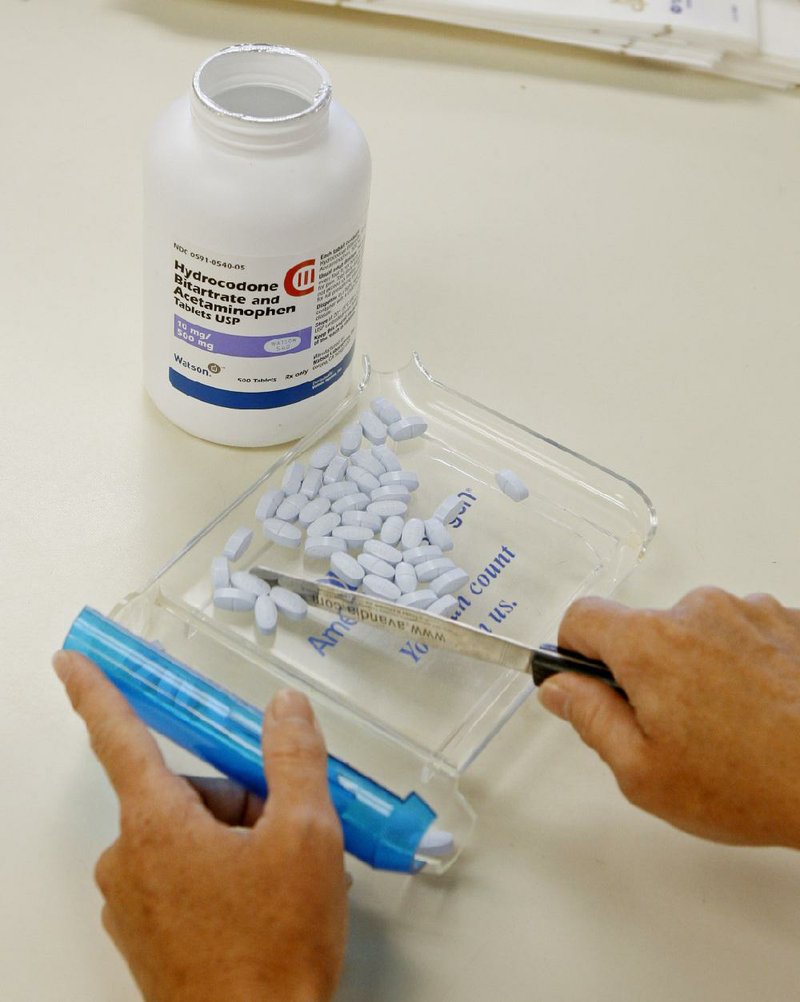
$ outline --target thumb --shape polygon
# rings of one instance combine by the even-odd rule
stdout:
[[[637,722],[633,708],[623,698],[602,682],[578,674],[563,672],[543,682],[538,691],[539,702],[549,711],[570,723],[584,742],[601,756],[619,779],[644,755],[645,738]]]
[[[327,755],[324,739],[309,702],[301,693],[286,689],[278,692],[265,711],[262,740],[265,772],[269,791],[268,806],[278,809],[295,806],[317,808],[331,805],[327,779]]]

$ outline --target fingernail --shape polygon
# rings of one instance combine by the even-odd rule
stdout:
[[[52,656],[52,664],[55,672],[59,679],[63,682],[66,674],[69,662],[69,656],[65,650],[59,650]]]
[[[313,712],[309,703],[305,696],[298,692],[290,689],[285,689],[278,691],[269,705],[267,715],[274,721],[293,719],[300,719],[310,724],[314,724],[315,720]]]
[[[561,685],[558,679],[549,679],[539,687],[537,694],[540,702],[545,709],[564,720],[568,720],[569,714],[570,695],[566,688]]]

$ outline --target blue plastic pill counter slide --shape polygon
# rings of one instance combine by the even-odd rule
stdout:
[[[221,609],[213,602],[212,563],[233,536],[251,540],[230,566],[237,571],[264,565],[295,578],[339,584],[327,561],[306,555],[303,547],[280,546],[266,534],[255,510],[266,492],[279,488],[291,464],[307,462],[321,444],[340,441],[342,433],[379,397],[426,423],[424,435],[392,444],[403,469],[416,472],[420,483],[409,503],[408,517],[428,518],[446,497],[460,499],[446,526],[454,547],[447,555],[466,572],[451,618],[534,647],[553,638],[563,612],[573,599],[588,592],[608,596],[643,556],[656,528],[655,512],[646,495],[633,482],[475,402],[431,377],[417,355],[401,371],[377,372],[365,357],[361,381],[331,417],[288,451],[195,537],[141,589],[123,600],[107,616],[87,607],[77,615],[64,646],[84,652],[102,668],[152,729],[257,794],[266,795],[260,740],[263,709],[278,689],[293,687],[309,696],[327,739],[329,790],[343,826],[346,850],[375,868],[411,873],[440,874],[451,866],[468,843],[476,816],[458,788],[461,774],[533,690],[531,677],[316,607],[298,621],[281,616],[273,634],[256,629],[252,612]],[[503,492],[496,476],[510,469],[529,489],[521,502]]]

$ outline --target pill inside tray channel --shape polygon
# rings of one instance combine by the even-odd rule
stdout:
[[[451,616],[458,606],[454,594],[469,581],[469,575],[448,556],[454,545],[446,524],[459,513],[464,500],[455,493],[443,499],[434,510],[414,512],[414,495],[420,484],[417,474],[401,465],[402,443],[425,435],[427,423],[420,415],[402,415],[391,402],[379,396],[359,415],[359,420],[345,427],[338,441],[324,442],[311,453],[306,464],[296,460],[287,467],[280,488],[270,489],[259,498],[255,514],[266,538],[279,546],[296,549],[303,545],[304,558],[329,567],[329,573],[347,587],[384,600],[445,617]],[[243,526],[233,532],[211,568],[214,607],[232,612],[253,613],[256,629],[265,636],[275,632],[280,615],[295,622],[307,616],[305,599],[284,587],[270,584],[247,570],[233,570],[231,565],[242,561],[252,541],[253,531]],[[496,484],[513,502],[528,498],[528,487],[509,469],[495,473]]]

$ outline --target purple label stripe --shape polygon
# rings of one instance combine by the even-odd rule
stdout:
[[[183,342],[214,354],[255,358],[274,357],[303,351],[311,347],[312,328],[308,327],[299,330],[277,335],[239,335],[203,328],[174,314],[174,336]]]

